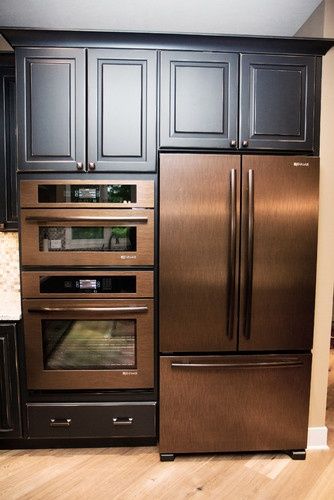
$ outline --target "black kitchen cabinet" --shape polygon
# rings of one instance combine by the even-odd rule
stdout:
[[[17,230],[18,225],[17,208],[16,164],[16,146],[15,123],[15,77],[14,56],[11,54],[0,55],[0,159],[0,230]]]
[[[16,328],[14,323],[0,323],[0,438],[16,438],[21,436],[21,427],[18,374],[17,345],[16,336]]]
[[[18,135],[18,169],[28,171],[61,171],[74,170],[85,161],[85,50],[81,49],[58,48],[47,49],[31,48],[31,49],[16,49],[17,79]]]
[[[316,92],[316,57],[310,56],[300,56],[248,54],[241,54],[240,125],[239,148],[244,149],[257,149],[313,151],[316,147],[314,133],[316,124],[315,120],[318,113],[315,96]]]
[[[52,48],[23,49],[17,50],[18,100],[18,126],[19,140],[18,144],[19,170],[31,171],[155,171],[156,127],[156,51],[118,50],[108,49],[88,50],[88,63],[86,67],[86,49]],[[86,91],[88,99],[88,109],[86,114]]]
[[[123,50],[101,49],[88,51],[88,169],[125,171],[155,171],[156,130],[156,51],[144,50]]]
[[[319,116],[319,102],[315,99],[318,90],[317,58],[313,56],[242,54],[240,58],[240,72],[238,72],[239,54],[165,51],[161,55],[161,100],[160,147],[241,149],[264,150],[305,151],[316,152],[318,146],[317,131]],[[238,86],[240,82],[240,99],[238,112]]]
[[[165,51],[161,53],[161,99],[160,122],[160,147],[211,148],[234,148],[237,144],[238,79],[238,54],[221,53]]]

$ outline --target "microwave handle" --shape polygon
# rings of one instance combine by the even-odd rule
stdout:
[[[144,313],[148,311],[148,306],[136,306],[132,307],[130,306],[128,307],[37,307],[29,308],[28,311],[30,313],[51,313],[55,312],[68,313],[74,313],[79,311],[84,312],[94,312],[127,313]]]
[[[88,216],[65,216],[61,217],[53,216],[27,216],[26,219],[27,222],[35,223],[42,222],[78,222],[82,221],[95,222],[131,222],[148,223],[148,217],[138,216]]]

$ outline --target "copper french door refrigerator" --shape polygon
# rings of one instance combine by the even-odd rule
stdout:
[[[162,459],[173,459],[175,453],[232,451],[287,450],[296,458],[304,458],[307,435],[316,268],[319,159],[314,157],[199,154],[169,154],[160,155],[160,297],[159,301],[160,359],[160,451]]]

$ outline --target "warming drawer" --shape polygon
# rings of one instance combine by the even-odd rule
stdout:
[[[156,402],[146,402],[144,403],[83,403],[31,404],[27,404],[28,428],[28,438],[106,438],[141,437],[154,437],[156,433]]]
[[[269,450],[296,450],[305,449],[307,440],[309,389],[311,366],[311,354],[288,354],[282,355],[204,356],[164,356],[160,358],[160,453],[223,452]]]

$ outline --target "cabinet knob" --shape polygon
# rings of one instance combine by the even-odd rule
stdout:
[[[233,148],[235,148],[237,144],[237,141],[235,140],[231,140],[230,142],[230,146]]]
[[[88,167],[88,168],[90,171],[94,171],[96,168],[96,166],[94,162],[89,162]]]
[[[83,162],[77,162],[76,165],[77,170],[79,171],[83,171],[84,167],[84,166]]]
[[[247,140],[243,140],[242,143],[242,147],[248,147],[248,141]]]

